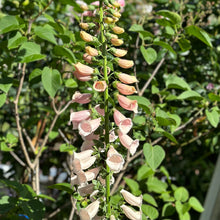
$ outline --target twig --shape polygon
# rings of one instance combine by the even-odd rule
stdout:
[[[58,129],[59,134],[60,134],[64,141],[68,144],[70,144],[70,142],[66,137],[64,133],[63,133],[61,129]]]
[[[35,149],[29,136],[27,133],[26,129],[24,127],[23,130],[22,130],[26,138],[33,153],[35,153]]]
[[[67,203],[58,208],[53,212],[46,218],[42,219],[44,220],[52,218],[56,215],[61,211],[64,210],[62,209],[70,205],[70,202],[67,202]]]
[[[18,163],[22,166],[26,167],[26,165],[16,154],[12,151],[10,151],[10,153]]]
[[[71,195],[71,199],[72,207],[71,212],[69,218],[69,220],[72,220],[75,212],[76,206],[75,208],[76,201]]]

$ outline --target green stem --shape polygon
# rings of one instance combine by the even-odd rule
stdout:
[[[103,8],[103,0],[100,0],[100,23],[101,35],[102,51],[103,61],[103,65],[104,81],[105,79],[107,86],[108,84],[108,80],[107,63],[107,44],[104,31],[105,32],[103,20],[104,11]],[[104,101],[105,121],[105,140],[106,152],[108,151],[109,145],[109,114],[108,101],[109,97],[108,86],[104,92]],[[106,197],[107,211],[106,215],[109,220],[111,213],[110,194],[110,169],[106,163],[106,169],[107,173],[106,180]]]

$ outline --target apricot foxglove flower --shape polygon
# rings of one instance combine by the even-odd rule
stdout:
[[[87,30],[89,29],[89,24],[87,23],[81,23],[79,24],[82,29]]]
[[[87,53],[83,54],[83,60],[87,62],[89,64],[93,63],[92,62],[93,57],[91,56]]]
[[[92,166],[96,160],[96,156],[91,156],[84,159],[80,159],[82,160],[76,158],[76,159],[73,160],[73,172],[76,173],[77,173],[82,170],[85,170]]]
[[[111,43],[115,46],[120,46],[124,43],[123,40],[116,38],[111,38]]]
[[[89,184],[84,186],[79,186],[78,189],[79,194],[82,196],[90,195],[94,190],[94,184],[92,183]]]
[[[112,48],[110,50],[114,55],[114,56],[118,57],[122,57],[126,55],[127,54],[127,50]]]
[[[83,40],[87,42],[91,42],[95,40],[94,39],[93,36],[84,31],[80,31],[80,36],[82,39]]]
[[[106,115],[105,114],[104,108],[101,108],[100,105],[97,105],[93,108],[102,116]]]
[[[119,57],[117,60],[118,65],[122,68],[127,69],[133,67],[134,63],[132,60],[120,59]]]
[[[134,140],[126,134],[123,134],[123,133],[119,131],[119,139],[121,143],[124,147],[128,149],[131,155],[134,155],[139,145],[139,141],[138,139]]]
[[[114,19],[110,17],[105,17],[104,19],[104,23],[109,24],[110,24],[114,23]]]
[[[80,135],[87,136],[91,134],[100,126],[101,118],[96,118],[98,119],[89,120],[85,120],[81,122],[80,123],[78,127],[79,131],[79,133]]]
[[[73,72],[73,73],[76,78],[81,81],[88,81],[92,79],[92,76],[90,75],[86,75],[88,76],[83,75],[76,71]]]
[[[124,33],[124,29],[118,26],[114,26],[112,29],[115,34],[120,34]]]
[[[111,143],[115,141],[118,137],[117,135],[116,137],[114,130],[111,130],[109,134],[109,142]]]
[[[85,76],[89,76],[94,73],[94,69],[90,67],[79,62],[76,64],[74,64],[74,66],[77,72],[82,75]]]
[[[124,95],[130,95],[136,93],[137,93],[137,92],[134,86],[130,86],[122,83],[116,83],[116,86],[120,93]]]
[[[73,126],[73,130],[77,129],[79,124],[81,121],[89,119],[91,115],[91,111],[89,110],[81,110],[83,111],[73,112],[71,113],[70,118],[71,123],[72,121]]]
[[[97,213],[99,209],[99,204],[100,204],[99,200],[97,200],[95,201],[90,204],[85,208],[80,209],[79,211],[79,215],[81,220],[92,220],[95,216]]]
[[[116,125],[119,126],[120,122],[126,119],[126,118],[121,112],[116,109],[114,109],[114,115],[113,113],[114,120]]]
[[[90,102],[91,100],[92,94],[88,93],[84,93],[82,94],[78,91],[77,91],[73,94],[72,98],[72,102],[80,103],[81,104],[85,104]]]
[[[130,207],[126,205],[122,205],[121,207],[124,213],[127,217],[128,219],[133,220],[140,220],[142,219],[142,215],[140,211],[136,211],[134,210]]]
[[[135,76],[133,76],[123,73],[117,73],[116,76],[118,77],[120,81],[126,84],[132,84],[136,82],[138,82],[138,81]]]
[[[100,92],[104,92],[107,87],[107,85],[105,81],[95,81],[93,85],[94,90]]]
[[[93,140],[85,140],[82,144],[80,149],[81,151],[92,150],[94,145],[95,145]]]
[[[142,195],[140,196],[135,196],[131,193],[123,189],[119,192],[123,195],[123,196],[126,202],[133,206],[136,206],[140,208],[142,204],[143,197]]]
[[[77,159],[82,160],[87,158],[91,156],[94,151],[90,149],[84,151],[82,151],[78,153],[74,152],[73,155],[73,159]]]
[[[94,48],[90,47],[92,46],[87,46],[86,48],[85,46],[86,53],[90,55],[91,56],[98,56],[99,54],[98,50]]]
[[[139,112],[137,111],[138,107],[137,100],[131,100],[124,96],[118,94],[117,96],[119,104],[121,107],[127,110],[132,111],[135,113]]]

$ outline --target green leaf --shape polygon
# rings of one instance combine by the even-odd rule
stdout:
[[[159,108],[157,108],[156,111],[156,119],[159,125],[161,126],[176,125],[176,121],[171,117],[169,117],[169,115],[164,111]]]
[[[13,79],[8,77],[6,77],[1,79],[0,80],[0,90],[1,90],[6,93],[8,93],[8,92],[11,87],[13,83]]]
[[[187,51],[191,48],[191,44],[190,41],[184,38],[182,38],[178,40],[178,43],[180,47],[183,52]]]
[[[60,73],[59,71],[55,69],[53,70],[48,67],[45,67],[42,72],[42,81],[44,88],[50,96],[50,97],[54,98],[55,95],[57,91],[61,86],[62,82]]]
[[[218,126],[219,120],[219,115],[217,111],[216,110],[212,110],[212,112],[209,112],[208,108],[207,110],[206,108],[205,112],[208,120],[212,126],[216,128]]]
[[[216,102],[214,101],[220,102],[220,96],[213,93],[209,93],[208,96],[211,101]]]
[[[203,212],[204,210],[204,209],[198,199],[194,197],[190,197],[189,202],[190,206],[195,210],[199,212]]]
[[[146,164],[142,165],[138,170],[137,175],[137,180],[140,181],[149,177],[150,175],[151,177],[154,173],[154,171]]]
[[[14,144],[18,142],[18,138],[12,134],[11,133],[7,133],[6,140],[9,144]]]
[[[133,122],[138,125],[141,126],[145,125],[146,123],[146,117],[137,115],[133,118]]]
[[[171,21],[173,25],[177,25],[181,23],[181,19],[180,15],[177,14],[177,13],[166,10],[161,10],[156,13],[156,14],[160,15],[168,19],[169,19],[170,23]]]
[[[16,48],[23,43],[27,41],[27,38],[22,36],[20,32],[17,32],[16,35],[8,40],[8,45],[7,45],[9,50],[12,49]]]
[[[171,204],[173,203],[167,203],[165,204],[164,205],[162,211],[162,217],[165,217],[173,215],[175,213],[175,209],[173,205]]]
[[[3,16],[5,17],[1,17],[0,20],[0,34],[2,34],[15,30],[19,28],[19,24],[18,21],[15,16]]]
[[[12,197],[6,196],[2,196],[0,199],[0,214],[4,214],[10,211],[10,210],[15,208],[17,201],[17,199]]]
[[[0,142],[0,150],[3,151],[7,152],[12,151],[13,151],[13,149],[8,147],[6,143],[4,142]]]
[[[157,19],[156,22],[157,23],[161,26],[168,27],[169,26],[173,26],[172,22],[164,18],[160,19]]]
[[[202,98],[200,94],[194,91],[186,91],[182,93],[176,98],[179,100],[189,99],[190,100],[201,100]]]
[[[189,196],[189,194],[186,188],[182,187],[178,187],[175,191],[174,193],[174,197],[177,201],[186,202],[188,200]]]
[[[64,57],[68,62],[72,64],[72,63],[76,63],[76,59],[73,53],[70,49],[66,48],[65,47],[56,45],[53,50],[54,55]]]
[[[175,32],[173,28],[169,26],[166,26],[165,28],[166,34],[171,35],[175,35]]]
[[[30,73],[29,78],[30,85],[32,85],[40,82],[41,80],[41,78],[42,70],[37,68],[35,69]]]
[[[141,209],[145,215],[146,215],[152,220],[157,219],[159,215],[159,213],[156,208],[152,207],[153,206],[143,204],[141,207]]]
[[[37,44],[33,42],[24,42],[21,46],[18,51],[18,57],[20,60],[19,62],[23,63],[27,63],[43,59],[47,56],[41,54],[41,50],[40,45]]]
[[[138,104],[139,107],[143,108],[146,112],[146,113],[150,113],[152,110],[151,104],[149,100],[147,98],[139,96],[126,96],[130,99],[133,100],[137,100]]]
[[[72,152],[78,149],[72,145],[66,144],[62,144],[60,147],[60,152],[67,152],[71,151]]]
[[[140,37],[143,41],[150,38],[155,38],[155,37],[151,32],[147,31],[138,31],[138,32],[140,35]]]
[[[169,89],[172,88],[186,90],[191,90],[191,89],[187,82],[185,82],[185,80],[175,75],[169,75],[169,77],[167,78],[165,83],[167,88]]]
[[[189,203],[184,203],[183,205],[180,201],[176,201],[175,204],[176,209],[181,219],[184,220],[184,218],[183,218],[188,211],[189,211],[191,207],[190,207]]]
[[[153,192],[161,194],[161,193],[166,192],[167,187],[168,187],[167,183],[161,181],[157,178],[155,177],[151,177],[151,179],[150,177],[146,183],[149,191],[149,192]]]
[[[185,30],[187,34],[195,36],[197,38],[210,47],[212,47],[211,39],[208,34],[207,32],[206,32],[202,29],[197,26],[193,25],[186,27]]]
[[[133,24],[129,29],[129,31],[135,32],[144,31],[143,26],[137,24]]]
[[[43,194],[40,194],[35,197],[45,199],[55,202],[56,200],[55,199],[47,195]]]
[[[147,143],[145,144],[144,145],[143,150],[146,161],[153,170],[156,170],[159,166],[165,157],[165,152],[162,147],[158,146],[160,145],[152,146],[151,145]]]
[[[65,82],[65,86],[68,88],[77,88],[78,86],[77,82],[73,79],[71,78],[67,79]]]
[[[153,198],[154,197],[149,194],[144,194],[143,196],[143,200],[148,203],[156,207],[158,207],[156,200]]]
[[[154,41],[153,44],[156,45],[160,46],[166,49],[175,55],[176,55],[176,53],[173,49],[168,43],[161,41]]]
[[[7,96],[5,95],[7,94],[0,94],[0,108],[5,104]]]
[[[129,187],[132,193],[133,194],[137,196],[140,195],[141,191],[139,189],[139,185],[135,180],[131,179],[125,177],[124,179],[126,183]]]
[[[146,62],[150,65],[157,59],[157,53],[153,48],[149,48],[145,49],[146,48],[142,45],[140,48],[142,54]]]
[[[72,194],[74,191],[71,185],[72,184],[64,183],[60,183],[56,184],[53,185],[47,187],[49,188],[52,189],[55,189],[65,191],[70,194]]]
[[[53,29],[50,27],[52,26],[46,25],[44,27],[36,26],[34,29],[35,34],[39,37],[52,43],[56,45],[57,45],[56,39],[54,35],[55,35],[55,33]]]

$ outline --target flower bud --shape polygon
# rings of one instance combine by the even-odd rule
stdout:
[[[131,207],[124,205],[121,206],[121,207],[125,215],[126,215],[128,219],[133,220],[140,220],[142,219],[142,215],[140,211],[136,211],[131,208]]]
[[[104,23],[109,24],[110,24],[114,23],[114,19],[110,17],[105,17],[104,19]]]
[[[143,196],[142,195],[137,197],[138,196],[135,196],[129,192],[123,189],[119,192],[123,195],[123,196],[126,202],[130,204],[131,205],[136,206],[140,208],[142,204],[142,200]]]
[[[138,100],[131,100],[124,96],[118,94],[117,96],[119,104],[121,107],[127,110],[132,111],[135,113],[137,113],[138,106],[137,101]]]
[[[83,4],[84,5],[80,5],[80,8],[84,11],[90,10],[89,9],[89,7],[87,5]]]
[[[116,83],[116,86],[120,93],[124,95],[131,95],[135,93],[137,93],[137,92],[134,86],[130,86],[122,83]]]
[[[89,29],[89,24],[87,23],[81,23],[79,24],[82,29],[87,30]]]
[[[120,46],[124,43],[123,40],[115,38],[113,38],[112,37],[111,42],[114,46]]]
[[[110,2],[114,7],[119,8],[120,8],[120,5],[118,1],[114,0],[110,0]]]
[[[98,56],[99,54],[98,50],[96,50],[96,49],[89,46],[87,46],[86,48],[85,46],[86,53],[90,55],[91,56]]]
[[[93,36],[84,31],[80,31],[80,36],[82,39],[83,40],[87,42],[91,42],[94,41]]]
[[[134,63],[132,60],[120,59],[119,57],[117,60],[118,65],[122,68],[127,69],[133,67]]]
[[[113,215],[111,215],[110,218],[110,220],[116,220],[115,216]]]
[[[95,81],[93,85],[93,89],[96,91],[100,92],[104,92],[107,87],[107,85],[105,81]]]
[[[92,79],[92,76],[90,75],[83,75],[78,72],[79,71],[74,71],[73,73],[76,78],[81,81],[88,81]]]
[[[81,104],[85,104],[90,102],[91,100],[92,94],[88,93],[84,93],[82,94],[78,91],[77,91],[73,94],[72,98],[72,102],[75,102]]]
[[[121,14],[119,12],[115,11],[114,13],[113,11],[113,16],[117,17],[115,18],[120,18],[121,16]]]
[[[111,52],[115,55],[113,56],[121,57],[125,56],[127,54],[127,50],[112,48],[111,47],[110,52]]]
[[[124,33],[124,29],[120,27],[116,26],[115,25],[112,29],[115,34],[120,34]]]
[[[120,81],[126,84],[131,84],[137,82],[138,82],[138,81],[135,76],[131,76],[127,74],[123,73],[118,73],[120,74],[116,73],[116,75],[119,79]]]
[[[92,63],[92,58],[94,58],[87,53],[86,52],[83,56],[83,60],[90,64]]]
[[[92,74],[93,72],[94,74],[94,69],[90,67],[79,62],[76,64],[74,64],[74,66],[77,72],[80,74],[84,76],[88,76]]]

